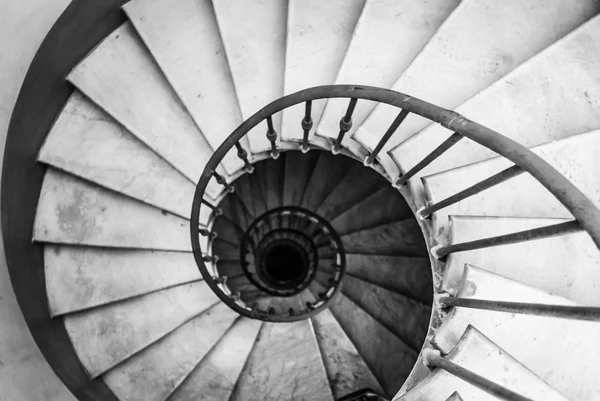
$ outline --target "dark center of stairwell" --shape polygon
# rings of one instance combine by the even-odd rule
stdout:
[[[302,280],[309,272],[307,256],[303,250],[291,243],[285,242],[281,242],[271,247],[266,253],[262,267],[266,275],[277,284],[286,286]]]

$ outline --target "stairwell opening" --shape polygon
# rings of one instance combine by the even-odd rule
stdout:
[[[271,247],[266,253],[264,259],[264,271],[269,278],[275,282],[284,286],[288,286],[292,283],[299,281],[308,274],[308,270],[307,255],[302,249],[287,241],[282,241]]]

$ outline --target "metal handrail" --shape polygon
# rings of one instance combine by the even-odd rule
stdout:
[[[272,118],[274,114],[292,106],[306,102],[305,110],[310,113],[309,105],[315,100],[329,98],[345,98],[350,100],[347,110],[340,123],[340,134],[336,140],[333,151],[338,152],[344,135],[351,128],[351,116],[359,100],[367,100],[387,104],[402,109],[391,127],[385,133],[375,148],[379,151],[410,112],[440,124],[454,133],[454,138],[443,147],[436,150],[434,154],[428,156],[428,162],[448,149],[459,139],[459,135],[470,139],[495,152],[513,162],[515,166],[514,170],[528,172],[557,198],[576,219],[566,224],[564,232],[553,227],[546,229],[539,229],[478,240],[471,243],[457,244],[439,248],[436,257],[443,257],[449,253],[468,250],[472,247],[495,246],[508,241],[516,242],[568,232],[584,230],[589,234],[597,246],[600,247],[600,210],[576,187],[565,177],[540,157],[522,145],[482,125],[472,121],[459,114],[405,94],[387,89],[355,85],[330,85],[310,88],[278,99],[263,108],[241,124],[222,144],[214,153],[207,164],[197,185],[192,208],[191,221],[199,221],[200,207],[204,201],[204,193],[210,179],[214,177],[230,192],[234,189],[215,172],[219,164],[229,150],[233,148],[251,129],[266,122],[267,134],[271,147],[270,153],[273,158],[279,157],[279,152],[276,146],[277,134],[273,128]],[[237,306],[228,296],[221,291],[205,266],[199,239],[199,227],[195,224],[190,224],[190,230],[194,255],[198,266],[207,283],[220,298],[239,313],[246,314],[246,310]],[[491,179],[473,191],[486,189],[504,179]],[[365,158],[365,164],[369,165],[374,161],[372,153]],[[310,114],[302,116],[305,123],[310,120]],[[414,169],[409,172],[414,175],[418,171]]]

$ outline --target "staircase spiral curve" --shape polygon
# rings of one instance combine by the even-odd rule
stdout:
[[[90,2],[74,0],[47,36],[30,68],[11,121],[2,176],[2,227],[11,279],[25,319],[42,353],[62,381],[79,400],[516,400],[600,400],[595,338],[600,332],[600,216],[595,151],[600,145],[600,73],[594,64],[600,57],[600,5],[594,0],[461,1],[373,0],[317,1],[145,0]]]

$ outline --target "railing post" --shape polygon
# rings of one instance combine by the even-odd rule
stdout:
[[[356,98],[351,98],[345,114],[340,121],[339,125],[340,127],[340,131],[332,149],[332,154],[339,154],[341,151],[341,144],[344,137],[347,132],[351,129],[352,125],[352,115],[356,106],[358,99]]]
[[[306,154],[309,150],[308,139],[309,133],[313,125],[313,121],[311,117],[312,101],[308,100],[305,104],[305,115],[301,122],[301,124],[303,131],[303,139],[301,147],[301,151]]]
[[[268,130],[266,135],[268,140],[270,141],[271,147],[271,156],[274,160],[278,158],[280,154],[278,150],[276,145],[277,133],[273,127],[272,116],[267,116],[266,119],[268,127]]]

